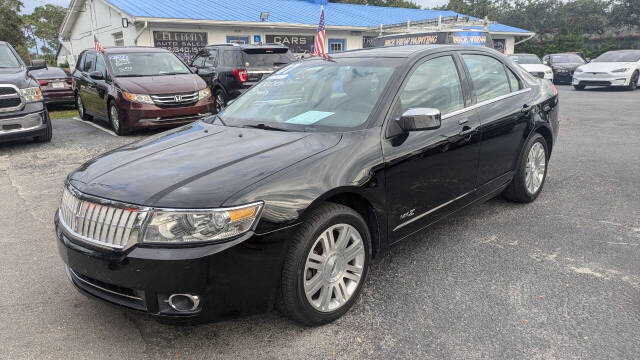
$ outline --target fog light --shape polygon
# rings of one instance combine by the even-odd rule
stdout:
[[[168,302],[171,308],[179,312],[194,311],[199,307],[200,300],[197,295],[187,294],[173,294],[168,298]]]

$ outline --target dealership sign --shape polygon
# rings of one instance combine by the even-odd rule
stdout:
[[[298,35],[266,35],[265,37],[267,43],[281,43],[289,48],[292,53],[309,53],[313,52],[314,36]]]
[[[155,47],[167,49],[175,54],[187,63],[190,63],[192,59],[202,48],[208,44],[207,33],[205,32],[188,32],[166,31],[153,31],[154,45]]]

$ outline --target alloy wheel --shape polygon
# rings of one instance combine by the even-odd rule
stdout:
[[[527,162],[525,172],[525,185],[529,193],[533,195],[537,193],[541,186],[545,175],[546,165],[546,154],[544,146],[539,142],[535,142],[530,149],[527,158]]]
[[[110,106],[110,116],[113,128],[117,134],[120,128],[120,123],[117,110],[115,106]]]
[[[220,91],[218,91],[215,96],[215,102],[216,112],[218,113],[223,110],[226,105],[226,100],[225,102],[224,94]]]
[[[348,302],[356,291],[361,280],[365,263],[365,249],[361,234],[354,226],[347,224],[336,224],[325,230],[315,241],[308,254],[304,268],[304,291],[309,304],[316,310],[322,312],[330,312],[338,309]]]

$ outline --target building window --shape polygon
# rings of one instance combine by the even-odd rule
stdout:
[[[345,39],[329,39],[328,42],[329,48],[329,52],[332,53],[341,52],[346,50],[345,47]]]
[[[112,33],[114,40],[114,45],[117,46],[124,46],[124,39],[123,34],[122,32],[118,32],[113,34]]]

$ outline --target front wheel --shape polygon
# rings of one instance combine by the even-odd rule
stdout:
[[[76,94],[76,106],[80,119],[85,120],[91,120],[91,116],[87,115],[80,93]]]
[[[129,132],[125,124],[123,124],[120,118],[118,110],[113,101],[109,102],[109,117],[110,121],[115,133],[120,136],[129,134]]]
[[[640,76],[638,71],[635,71],[631,77],[629,85],[625,88],[628,88],[626,89],[632,91],[636,89],[638,85],[639,76]]]
[[[527,142],[520,159],[519,164],[511,184],[504,190],[503,195],[506,199],[517,202],[526,203],[534,201],[540,193],[543,187],[546,178],[547,168],[547,164],[549,157],[548,146],[543,136],[536,132]]]
[[[215,105],[216,113],[220,112],[226,107],[227,101],[224,91],[221,89],[217,89],[214,94]]]
[[[585,85],[574,85],[574,89],[577,90],[583,90],[585,89]]]
[[[352,209],[341,204],[328,203],[312,211],[294,236],[284,262],[280,292],[278,296],[278,309],[287,316],[305,325],[318,325],[328,323],[340,317],[352,307],[359,295],[367,276],[370,258],[370,236],[368,228],[362,217]]]

